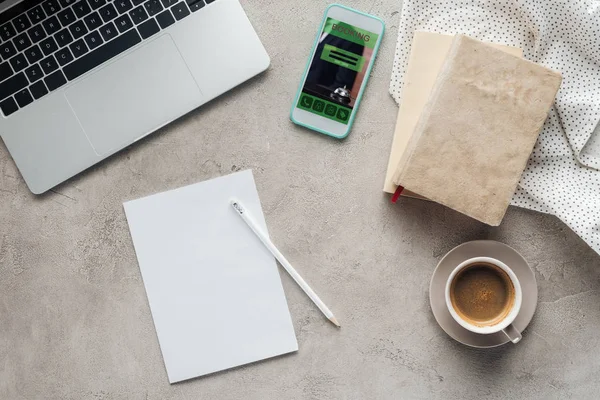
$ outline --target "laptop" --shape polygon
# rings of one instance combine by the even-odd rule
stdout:
[[[0,3],[0,135],[30,190],[37,194],[44,192],[163,126],[267,69],[271,60],[237,0],[5,0]]]

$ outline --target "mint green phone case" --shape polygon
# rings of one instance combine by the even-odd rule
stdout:
[[[325,11],[324,16],[313,45],[303,74],[299,88],[295,96],[290,115],[291,121],[296,124],[335,138],[340,139],[347,137],[351,129],[360,105],[364,91],[370,77],[370,73],[376,59],[386,25],[382,19],[339,4],[334,3],[328,6]],[[338,7],[378,20],[382,25],[382,31],[373,50],[372,61],[367,70],[361,87],[351,115],[347,127],[346,133],[340,136],[324,130],[315,126],[295,120],[293,116],[293,111],[297,106],[299,97],[301,93],[312,61],[317,47],[320,33],[323,32],[329,10],[331,7]]]

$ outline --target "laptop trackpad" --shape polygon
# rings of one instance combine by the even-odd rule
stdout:
[[[159,38],[101,69],[66,90],[65,95],[98,155],[103,155],[121,148],[153,131],[199,105],[202,94],[169,34]]]

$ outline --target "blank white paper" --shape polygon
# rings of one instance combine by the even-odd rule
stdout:
[[[263,230],[267,230],[252,172],[247,170],[241,172],[124,203],[124,207],[169,380],[173,383],[298,350],[298,345],[275,261],[273,257],[251,230],[235,212],[228,201],[235,196],[249,209]]]

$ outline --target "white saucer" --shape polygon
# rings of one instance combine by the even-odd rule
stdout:
[[[485,256],[495,258],[507,264],[515,273],[521,284],[523,293],[523,300],[521,309],[512,325],[521,332],[527,327],[533,317],[537,304],[538,291],[534,273],[525,260],[516,250],[500,242],[485,240],[479,240],[465,243],[455,248],[445,255],[436,267],[431,280],[430,289],[430,303],[435,319],[443,330],[451,337],[459,342],[472,347],[485,348],[498,346],[509,342],[507,336],[501,332],[486,335],[473,333],[465,329],[454,320],[449,312],[445,302],[445,287],[447,279],[454,268],[464,261],[474,257]]]

